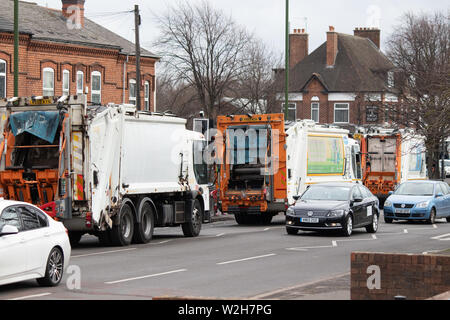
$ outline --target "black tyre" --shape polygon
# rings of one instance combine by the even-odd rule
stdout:
[[[117,246],[126,246],[130,245],[133,237],[134,231],[134,218],[131,206],[128,204],[124,204],[121,209],[117,218],[117,224],[113,226],[113,228],[111,232],[111,236],[113,244]]]
[[[240,213],[236,213],[235,215],[235,219],[238,224],[240,225],[244,225],[249,223],[249,219],[248,215]]]
[[[297,235],[299,230],[296,228],[286,227],[286,232],[290,235]]]
[[[351,235],[353,231],[353,219],[351,214],[349,214],[345,220],[345,221],[342,228],[342,234],[347,237],[351,236]]]
[[[267,225],[271,224],[273,217],[272,215],[261,215],[259,219],[261,224],[266,225]]]
[[[436,219],[436,212],[435,208],[432,208],[431,210],[429,219],[427,221],[428,224],[434,224]]]
[[[99,239],[100,244],[103,246],[111,246],[112,244],[111,230],[107,230],[109,231],[103,231],[98,233],[97,235]]]
[[[372,223],[368,226],[366,227],[366,231],[369,233],[376,233],[378,229],[379,225],[379,221],[377,213],[375,212],[372,216]]]
[[[74,247],[78,246],[79,243],[83,234],[82,232],[69,232],[69,238],[71,247]]]
[[[135,225],[135,229],[133,239],[135,243],[143,244],[147,243],[152,239],[154,230],[155,218],[155,213],[153,207],[149,202],[146,202],[141,206],[140,219]]]
[[[64,266],[64,258],[62,250],[56,247],[51,250],[48,258],[47,263],[45,275],[43,278],[36,279],[40,286],[53,287],[58,285],[61,281],[63,276]]]
[[[447,217],[446,220],[449,224],[450,222],[450,217]]]
[[[191,220],[186,223],[182,224],[182,230],[185,237],[197,237],[200,233],[202,225],[203,215],[202,207],[199,200],[197,198],[194,202],[192,210],[191,219]]]
[[[390,224],[394,223],[393,222],[393,219],[391,218],[384,217],[384,219],[385,223]]]

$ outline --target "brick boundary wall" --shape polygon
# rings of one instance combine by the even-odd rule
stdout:
[[[450,256],[438,255],[394,254],[379,253],[353,252],[351,255],[351,300],[393,300],[397,296],[404,296],[408,300],[424,300],[443,293],[450,290]],[[379,270],[379,288],[369,289],[368,284],[376,286],[376,275]]]

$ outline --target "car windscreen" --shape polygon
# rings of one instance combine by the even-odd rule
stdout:
[[[345,201],[349,200],[351,187],[331,186],[312,186],[305,191],[300,200],[319,200],[340,201]]]
[[[394,193],[396,195],[402,195],[421,196],[432,196],[434,193],[434,185],[431,183],[404,183],[403,185],[402,183]]]

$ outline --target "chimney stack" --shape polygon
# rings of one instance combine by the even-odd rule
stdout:
[[[63,16],[70,20],[73,24],[75,26],[78,28],[83,28],[84,26],[85,19],[84,18],[84,8],[85,0],[61,0],[62,2],[62,12]]]
[[[354,36],[356,36],[370,39],[378,48],[380,48],[381,42],[381,30],[377,28],[370,28],[364,27],[366,28],[355,28],[354,32]]]
[[[305,31],[305,29],[294,29],[293,33],[289,35],[289,67],[292,68],[304,59],[308,55],[309,51],[309,35]]]
[[[336,58],[338,51],[338,35],[335,31],[335,29],[333,26],[329,26],[329,30],[327,33],[327,54],[326,59],[327,67],[333,67],[335,64]]]

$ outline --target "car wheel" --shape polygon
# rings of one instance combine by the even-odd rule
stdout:
[[[58,285],[61,281],[63,276],[64,264],[64,257],[61,249],[56,247],[51,250],[48,258],[46,267],[45,276],[42,278],[37,279],[38,284],[42,286],[52,287]]]
[[[129,204],[124,204],[120,210],[118,218],[117,225],[114,225],[111,234],[112,241],[114,245],[119,246],[126,246],[130,245],[133,237],[134,229],[134,219],[132,209]]]
[[[353,231],[353,220],[352,215],[349,214],[345,220],[345,221],[343,225],[342,234],[347,237],[351,236],[351,235]]]
[[[427,223],[432,224],[434,224],[436,219],[436,212],[435,208],[432,208],[431,210],[429,220],[428,218]]]
[[[71,247],[75,247],[78,246],[80,240],[83,235],[83,233],[81,232],[69,232],[69,238]]]
[[[379,221],[377,213],[375,213],[373,214],[372,223],[368,226],[366,227],[366,231],[369,233],[376,233],[378,229],[379,223]]]
[[[391,218],[384,217],[384,219],[385,223],[389,224],[393,223],[393,219]]]
[[[286,232],[290,235],[297,235],[299,230],[296,228],[286,227]]]
[[[186,223],[182,224],[182,230],[185,237],[197,237],[200,233],[202,225],[203,218],[203,214],[201,205],[199,200],[197,199],[196,198],[193,205],[191,219]]]
[[[144,244],[149,242],[153,237],[155,218],[154,211],[151,204],[147,202],[142,205],[139,223],[135,224],[135,230],[134,234],[133,239],[136,243]]]

